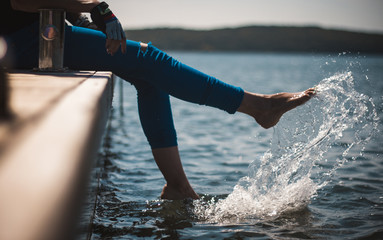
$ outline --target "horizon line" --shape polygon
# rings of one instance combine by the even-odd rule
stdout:
[[[383,30],[372,30],[352,28],[342,27],[334,27],[336,26],[329,27],[323,26],[316,24],[298,24],[300,25],[294,24],[254,24],[241,24],[237,25],[229,25],[225,26],[225,25],[213,27],[199,27],[168,25],[163,25],[135,27],[124,27],[124,31],[135,30],[144,30],[167,29],[176,29],[180,30],[199,31],[211,31],[215,30],[234,29],[250,27],[266,27],[273,28],[271,27],[286,28],[316,28],[326,30],[343,31],[348,32],[352,32],[368,34],[374,34],[383,35]]]

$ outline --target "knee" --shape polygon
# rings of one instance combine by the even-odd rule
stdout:
[[[150,83],[144,80],[139,80],[135,81],[132,81],[132,83],[134,86],[137,92],[138,96],[146,96],[148,95],[154,97],[152,96],[158,95],[159,90],[158,88],[154,86]]]

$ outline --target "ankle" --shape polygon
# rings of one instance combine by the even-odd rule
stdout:
[[[164,188],[167,188],[172,191],[176,191],[182,194],[186,194],[191,191],[194,191],[189,183],[180,184],[180,183],[173,184],[168,182],[168,183],[165,184]]]
[[[245,90],[245,93],[242,101],[237,111],[240,112],[244,113],[254,118],[256,117],[256,115],[263,111],[261,109],[265,110],[265,101],[264,101],[266,97],[263,95],[247,92]]]
[[[188,198],[197,199],[199,198],[198,194],[196,194],[190,185],[190,184],[186,186],[174,185],[165,184],[165,185],[163,188],[161,195],[161,199],[178,200],[180,200]]]

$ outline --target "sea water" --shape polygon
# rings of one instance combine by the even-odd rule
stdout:
[[[319,238],[330,239],[367,237],[374,239],[382,238],[383,206],[383,149],[382,145],[383,73],[383,56],[367,56],[344,53],[336,55],[287,54],[195,53],[173,52],[173,56],[190,65],[230,83],[254,92],[267,93],[302,90],[314,85],[317,93],[309,102],[285,114],[277,125],[269,130],[262,129],[249,117],[238,114],[231,116],[221,111],[172,99],[173,111],[181,155],[186,174],[201,199],[192,201],[168,201],[159,199],[164,180],[155,164],[139,124],[134,88],[127,83],[116,84],[115,94],[109,132],[101,153],[101,183],[92,233],[92,239],[168,238],[172,239],[231,238],[240,239],[253,238],[264,239]]]

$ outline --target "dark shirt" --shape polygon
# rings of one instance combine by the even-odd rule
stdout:
[[[34,22],[39,20],[39,14],[37,13],[31,13],[19,11],[14,10],[11,6],[11,1],[9,0],[4,0],[1,5],[2,9],[0,16],[0,35],[6,35],[14,32],[33,23]]]

